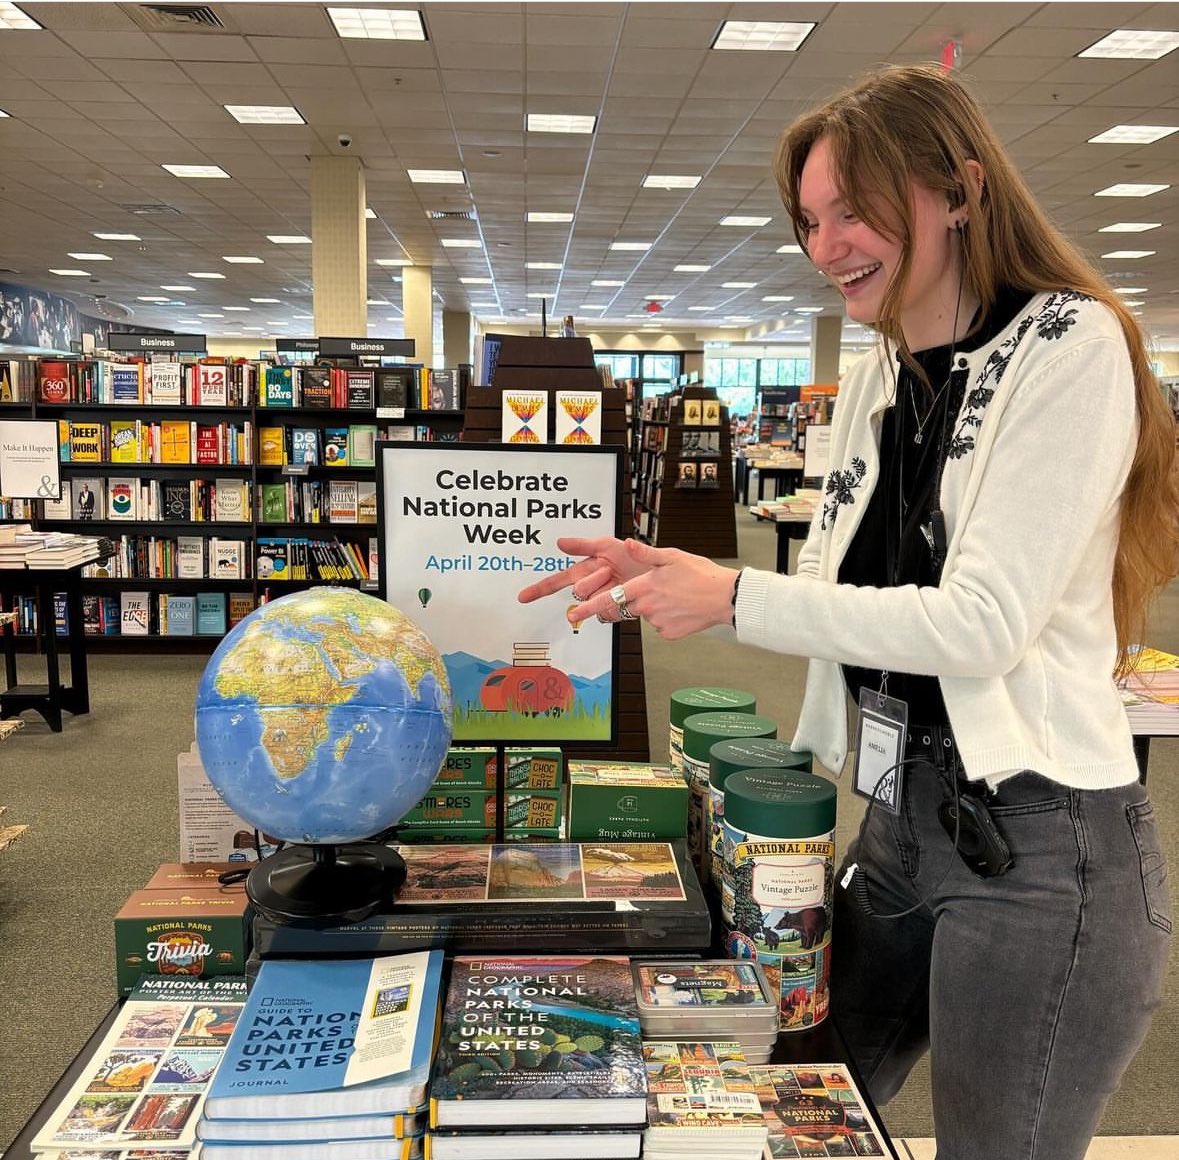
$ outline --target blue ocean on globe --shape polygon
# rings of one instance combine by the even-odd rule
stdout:
[[[195,719],[198,750],[212,785],[235,813],[266,834],[287,842],[337,844],[370,837],[394,824],[426,793],[444,761],[452,734],[452,695],[443,660],[426,635],[403,613],[384,601],[349,588],[310,588],[265,604],[236,625],[213,653],[198,686]]]

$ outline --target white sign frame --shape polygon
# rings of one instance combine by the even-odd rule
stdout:
[[[558,536],[616,536],[621,505],[621,447],[382,441],[377,444],[380,596],[417,622],[446,660],[455,698],[455,742],[465,744],[615,744],[619,729],[618,641],[614,626],[591,619],[573,628],[565,615],[573,598],[565,591],[524,606],[515,599],[521,588],[574,562],[556,547]],[[508,707],[495,704],[491,678],[498,676],[503,697],[521,699]]]
[[[16,420],[0,420],[0,495],[12,498],[21,498],[61,500],[59,425],[55,420],[20,419]]]

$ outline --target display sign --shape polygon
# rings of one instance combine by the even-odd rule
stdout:
[[[803,474],[806,479],[825,477],[829,469],[832,428],[830,424],[811,424],[806,425],[805,432],[804,465]]]
[[[568,592],[520,605],[516,593],[528,584],[576,562],[556,547],[559,536],[615,536],[620,493],[619,447],[506,447],[456,443],[380,442],[378,448],[381,596],[409,616],[426,632],[445,660],[454,696],[454,739],[463,742],[611,742],[615,738],[617,649],[613,625],[590,619],[573,627],[566,617],[571,600]]]
[[[297,353],[308,352],[318,354],[320,349],[320,340],[316,338],[276,338],[275,343],[275,351],[280,354],[287,353]]]
[[[0,495],[12,498],[29,498],[57,500],[61,498],[58,422],[51,420],[0,420]]]
[[[413,357],[415,353],[415,339],[398,339],[321,337],[318,341],[319,356],[327,358],[373,356],[386,356]]]
[[[207,348],[207,339],[206,335],[190,334],[139,334],[111,331],[107,338],[107,348],[114,352],[133,353],[148,351],[173,351],[204,354]]]

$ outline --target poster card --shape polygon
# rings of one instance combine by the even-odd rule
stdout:
[[[575,563],[556,547],[559,536],[615,536],[620,492],[620,448],[383,442],[378,447],[381,596],[421,626],[445,660],[454,696],[454,743],[555,743],[614,740],[616,714],[616,644],[613,626],[592,618],[573,627],[566,618],[572,599],[567,591],[525,605],[517,601],[519,589]]]

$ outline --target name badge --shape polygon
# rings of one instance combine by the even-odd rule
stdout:
[[[895,814],[899,814],[902,788],[908,712],[907,703],[874,690],[861,687],[858,698],[858,717],[855,744],[855,769],[853,791]]]

